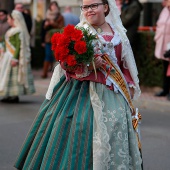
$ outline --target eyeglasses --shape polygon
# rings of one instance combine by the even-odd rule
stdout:
[[[81,10],[84,11],[88,11],[88,10],[90,7],[92,11],[93,10],[97,9],[99,5],[105,5],[102,3],[93,3],[95,4],[88,5],[84,5],[80,6]]]

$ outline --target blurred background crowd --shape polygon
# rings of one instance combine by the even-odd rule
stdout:
[[[170,89],[170,76],[167,70],[170,70],[169,57],[165,57],[164,55],[170,48],[170,0],[131,0],[115,0],[120,11],[120,15],[123,24],[127,30],[127,35],[131,44],[135,57],[139,73],[140,84],[143,86],[149,86],[151,87],[158,86],[162,87],[162,91],[158,91],[155,95],[159,97],[163,96],[167,96],[168,100],[170,100],[169,87]],[[52,70],[55,64],[55,60],[51,48],[50,40],[54,32],[60,32],[67,24],[76,25],[79,21],[80,10],[79,7],[82,1],[78,0],[71,0],[73,1],[61,0],[54,1],[46,0],[16,0],[6,1],[0,0],[0,59],[4,54],[6,49],[5,44],[5,36],[7,31],[11,26],[9,22],[8,15],[10,15],[13,10],[19,11],[22,15],[27,28],[27,30],[30,36],[30,64],[33,69],[42,69],[41,78],[48,78],[48,72]]]

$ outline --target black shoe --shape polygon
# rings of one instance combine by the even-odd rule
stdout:
[[[2,101],[0,102],[7,103],[10,97],[6,97],[0,100]]]
[[[19,97],[17,96],[13,96],[15,97],[7,97],[1,100],[1,102],[6,103],[18,103],[19,101]]]
[[[155,96],[160,97],[166,96],[168,93],[168,92],[161,91],[161,92],[156,93]]]
[[[167,98],[170,102],[170,94],[169,95],[168,93]]]
[[[19,97],[17,96],[13,96],[15,97],[11,97],[8,99],[8,103],[19,103]]]

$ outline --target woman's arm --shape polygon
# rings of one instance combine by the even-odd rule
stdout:
[[[120,68],[120,69],[122,72],[129,87],[130,93],[131,93],[131,97],[133,98],[135,85],[130,73],[128,67],[127,69],[126,64],[123,60],[122,62],[121,56],[122,50],[122,44],[120,44],[116,46],[115,49],[116,54],[117,58],[117,62]]]
[[[15,48],[15,52],[11,61],[11,66],[14,67],[18,65],[19,56],[20,50],[21,41],[20,41],[19,37],[19,33],[16,34],[10,38],[11,45],[12,44]]]

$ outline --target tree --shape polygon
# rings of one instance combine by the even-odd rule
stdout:
[[[9,12],[11,12],[14,8],[14,0],[0,0],[0,9],[4,9],[8,11]]]

